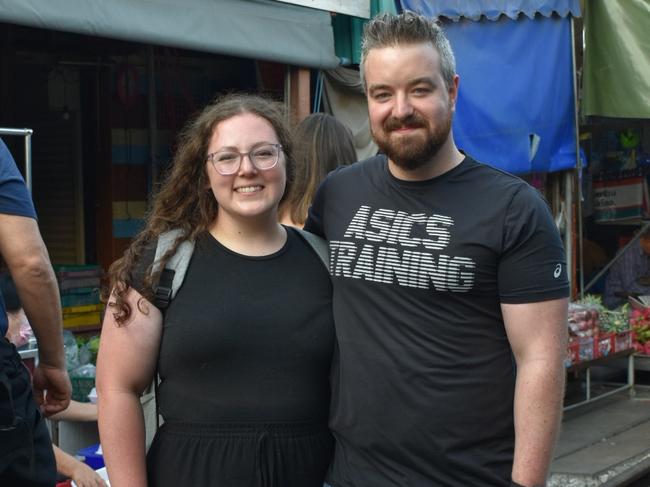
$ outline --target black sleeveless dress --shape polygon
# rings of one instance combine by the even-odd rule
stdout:
[[[231,487],[321,487],[333,452],[333,439],[327,427],[330,394],[329,375],[334,343],[334,331],[331,305],[332,289],[329,276],[314,251],[289,227],[287,242],[279,252],[263,257],[248,257],[229,251],[207,232],[198,239],[183,285],[165,312],[158,366],[161,382],[158,393],[159,410],[165,421],[157,433],[147,456],[149,485],[157,487],[200,486]]]

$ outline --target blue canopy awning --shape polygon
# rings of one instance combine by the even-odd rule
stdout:
[[[559,8],[558,14],[569,12],[579,14],[577,0],[524,1],[520,0],[483,1],[479,0],[447,1],[402,0],[402,7],[428,16],[445,12],[460,19],[456,22],[441,19],[456,56],[460,85],[456,111],[453,126],[455,140],[459,148],[477,159],[513,173],[551,172],[573,168],[576,164],[576,139],[571,30],[570,19],[559,15],[535,17],[536,7],[539,14]],[[496,12],[495,5],[499,5],[503,16],[490,20],[471,21],[464,17],[475,16],[479,11],[488,18]],[[492,8],[485,11],[470,9],[488,5]],[[516,10],[527,15],[518,17],[513,14]]]
[[[503,15],[515,20],[522,14],[529,18],[533,19],[537,13],[549,18],[553,13],[563,18],[569,15],[576,17],[580,16],[579,0],[434,0],[402,0],[402,5],[404,9],[418,12],[429,17],[443,17],[456,21],[463,17],[472,20],[478,20],[483,16],[490,20],[495,20]]]

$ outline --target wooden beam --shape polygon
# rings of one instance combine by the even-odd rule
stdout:
[[[288,105],[290,112],[290,124],[296,125],[311,113],[310,78],[310,70],[307,68],[290,66],[288,75],[289,93]]]

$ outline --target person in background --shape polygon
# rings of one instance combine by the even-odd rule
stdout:
[[[15,286],[9,274],[0,274],[0,294],[4,299],[8,321],[7,339],[18,348],[27,343],[27,337],[31,336],[32,331],[19,299]],[[54,454],[57,473],[74,481],[78,487],[106,487],[105,483],[92,468],[61,449],[56,445],[52,444]],[[49,419],[60,421],[97,421],[97,405],[89,403],[82,403],[71,400],[67,408],[61,412],[51,415]]]
[[[611,309],[618,307],[627,302],[627,296],[650,295],[650,227],[647,227],[636,241],[629,246],[612,265],[606,276],[604,304]]]
[[[106,483],[90,466],[64,451],[57,446],[53,445],[54,453],[56,461],[57,471],[59,474],[74,481],[77,487],[106,487]],[[50,419],[59,421],[82,422],[91,422],[97,420],[97,408],[96,404],[88,403],[83,403],[72,400],[67,409],[50,417]]]
[[[350,130],[333,116],[325,113],[315,113],[306,117],[294,130],[294,136],[296,169],[291,190],[280,207],[280,221],[284,224],[302,228],[307,217],[307,212],[317,188],[320,183],[330,171],[341,165],[349,165],[357,160],[352,134]]]
[[[331,172],[318,190],[304,228],[326,238],[330,245],[337,346],[332,375],[333,387],[330,426],[336,439],[335,456],[326,480],[334,487],[391,487],[398,486],[475,487],[544,486],[560,422],[563,402],[569,290],[563,245],[546,202],[536,190],[516,177],[475,160],[457,150],[451,128],[460,84],[450,43],[434,20],[409,12],[398,15],[382,14],[365,24],[360,71],[367,96],[371,131],[383,154]]]
[[[55,483],[56,469],[50,438],[42,413],[49,416],[65,409],[70,401],[71,385],[65,366],[62,332],[62,319],[58,287],[45,245],[39,232],[32,200],[12,157],[4,142],[0,138],[0,255],[13,279],[37,340],[39,351],[39,360],[31,379],[16,349],[5,337],[8,325],[3,300],[0,301],[0,485],[33,486],[51,487]]]
[[[255,95],[228,95],[207,106],[182,132],[171,170],[155,199],[143,232],[110,271],[112,292],[103,325],[97,365],[97,383],[100,437],[111,486],[154,486],[321,487],[332,455],[333,440],[327,426],[330,395],[329,377],[334,338],[329,274],[313,249],[295,229],[278,224],[278,206],[292,180],[293,162],[291,140],[281,105]],[[154,262],[162,268],[183,241],[194,240],[194,249],[181,287],[167,307],[157,302],[153,289],[161,271],[150,273],[159,236],[173,228],[182,231],[172,248]],[[145,434],[139,397],[157,373],[160,380],[156,399],[163,421],[145,458]]]

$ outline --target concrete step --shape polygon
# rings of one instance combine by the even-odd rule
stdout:
[[[627,485],[632,478],[637,478],[642,473],[650,470],[650,392],[646,389],[638,389],[636,397],[630,397],[627,392],[611,396],[568,412],[565,416],[548,483],[548,487],[613,487]]]

